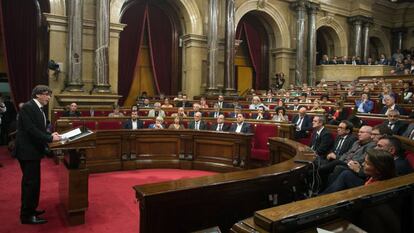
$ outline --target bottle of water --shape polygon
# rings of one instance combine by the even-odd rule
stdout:
[[[94,109],[92,108],[90,108],[90,116],[93,117],[94,117]]]

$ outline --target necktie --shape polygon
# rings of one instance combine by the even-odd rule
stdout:
[[[316,143],[319,137],[319,135],[317,132],[314,140],[312,144],[312,148],[311,146],[312,150],[314,150],[316,149]]]
[[[303,121],[303,117],[300,117],[297,123],[297,126],[300,127],[301,127],[302,121]]]
[[[40,106],[40,111],[41,111],[43,116],[45,128],[47,126],[47,122],[45,113],[42,106],[41,108]]]
[[[199,130],[199,122],[196,122],[195,129],[198,130]]]
[[[414,129],[413,129],[410,134],[409,137],[409,139],[414,140]]]
[[[341,149],[343,143],[345,139],[346,138],[342,137],[339,142],[335,150],[335,154],[338,155]]]
[[[219,124],[217,128],[217,131],[222,131],[222,124]]]

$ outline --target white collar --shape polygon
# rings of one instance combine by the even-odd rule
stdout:
[[[40,109],[42,109],[43,105],[36,99],[33,99],[36,104],[39,108]]]

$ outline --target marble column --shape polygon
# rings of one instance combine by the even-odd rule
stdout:
[[[302,86],[302,85],[304,81],[304,76],[303,72],[305,56],[304,57],[305,29],[305,16],[307,1],[305,0],[299,0],[296,2],[292,3],[291,7],[297,12],[297,17],[296,40],[296,51],[295,74],[295,85],[298,86]]]
[[[110,15],[109,6],[109,0],[100,0],[96,2],[96,39],[95,62],[95,72],[93,93],[110,93],[109,76],[109,66],[108,64],[109,60],[108,56],[109,44]]]
[[[68,77],[67,84],[65,90],[70,92],[83,91],[82,68],[82,38],[83,16],[83,0],[73,0],[67,1],[68,7],[68,19],[69,23],[68,30]]]
[[[352,56],[361,56],[361,49],[362,27],[363,17],[361,16],[356,16],[349,18],[349,22],[353,25],[354,33],[354,39],[353,43],[354,47],[353,48],[353,52]]]
[[[308,54],[307,58],[308,62],[307,67],[307,84],[313,86],[315,85],[315,81],[316,75],[315,76],[316,58],[316,16],[317,12],[320,8],[318,4],[310,3],[308,5]]]
[[[363,25],[363,58],[362,58],[365,63],[366,63],[369,57],[370,57],[369,52],[369,32],[370,28],[373,23],[373,22],[372,18],[367,18]]]
[[[225,38],[225,72],[224,83],[225,91],[226,95],[232,95],[236,94],[235,83],[234,68],[235,46],[235,0],[226,0],[226,15]]]
[[[395,38],[395,48],[393,52],[394,52],[398,49],[402,50],[404,47],[403,48],[403,43],[404,35],[406,34],[407,30],[406,28],[395,28],[397,29],[392,29],[392,33],[394,38]]]
[[[218,49],[218,8],[219,8],[218,4],[218,0],[209,0],[209,19],[208,42],[209,49],[208,54],[208,71],[207,88],[206,92],[210,95],[218,94],[217,83],[216,85],[217,69],[218,63],[217,59]]]

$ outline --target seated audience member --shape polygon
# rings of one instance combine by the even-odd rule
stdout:
[[[174,107],[170,102],[169,98],[165,98],[163,104],[162,103],[161,108],[173,108]]]
[[[312,101],[306,97],[308,96],[306,93],[302,93],[299,97],[299,103],[312,103]]]
[[[275,81],[275,88],[279,90],[282,89],[285,82],[285,77],[284,79],[285,74],[282,72],[278,73],[276,73],[275,76],[276,76]]]
[[[360,65],[360,60],[358,60],[356,56],[352,56],[350,64],[351,63],[353,65]]]
[[[397,175],[395,165],[395,161],[391,153],[385,150],[371,148],[366,151],[365,155],[365,159],[363,165],[363,169],[358,163],[354,163],[355,167],[348,170],[344,170],[331,185],[324,190],[321,194],[326,194],[359,186],[366,185],[370,184],[376,181],[389,179],[394,177]],[[350,163],[350,167],[354,165]]]
[[[333,137],[332,135],[326,127],[325,129],[325,118],[322,116],[314,116],[312,123],[313,131],[311,138],[311,144],[309,145],[318,157],[322,159],[326,159],[328,152],[332,150],[333,144]]]
[[[305,107],[301,107],[298,112],[298,114],[293,117],[292,122],[295,126],[295,131],[294,138],[296,139],[305,138],[307,137],[309,132],[312,128],[312,121],[310,117],[306,114],[307,111]]]
[[[243,133],[251,133],[251,129],[250,124],[249,124],[243,121],[245,120],[243,114],[239,113],[237,115],[236,123],[233,123],[230,128],[229,130],[230,132]]]
[[[402,148],[401,141],[394,137],[390,136],[383,136],[377,143],[375,149],[378,150],[382,150],[390,153],[394,160],[394,164],[397,175],[405,175],[410,173],[413,171],[409,163],[404,156],[404,152]],[[364,170],[365,168],[365,163],[362,170],[360,165],[355,164],[352,169],[343,171],[333,183],[323,192],[324,194],[338,191],[363,185],[365,179],[366,181],[367,176]]]
[[[272,119],[273,121],[288,122],[289,120],[287,115],[286,112],[285,108],[281,107],[277,107],[275,110],[276,114],[274,115]]]
[[[375,63],[371,57],[368,58],[366,63],[364,62],[365,65],[375,65]]]
[[[164,110],[161,109],[161,103],[157,102],[155,103],[154,104],[154,109],[151,109],[148,113],[148,117],[156,117],[161,116],[159,117],[165,118],[166,114],[165,114]]]
[[[334,181],[343,170],[349,169],[349,163],[353,164],[357,163],[362,164],[364,160],[364,155],[367,149],[375,147],[376,143],[372,141],[371,135],[372,131],[372,126],[364,126],[359,129],[358,135],[358,139],[352,146],[350,150],[338,158],[330,162],[322,168],[332,171],[332,172],[329,176],[328,182],[329,184]]]
[[[410,82],[405,82],[404,84],[403,99],[405,103],[407,103],[411,102],[411,98],[413,97],[413,89]]]
[[[237,116],[239,113],[242,114],[241,108],[240,106],[236,106],[235,108],[234,106],[234,110],[233,112],[229,114],[229,118],[237,118]]]
[[[344,105],[343,101],[339,101],[335,103],[335,108],[330,111],[328,119],[329,119],[329,124],[334,125],[338,125],[342,120],[346,120],[348,117],[348,113],[346,109],[344,109]]]
[[[376,143],[380,140],[379,139],[385,136],[392,136],[393,134],[392,130],[386,125],[382,124],[378,125],[377,125],[372,128],[371,137],[372,141]]]
[[[177,107],[190,107],[193,105],[189,102],[188,101],[187,95],[183,94],[182,97],[182,99],[180,100],[178,100],[177,104],[174,105]]]
[[[178,116],[176,116],[175,118],[174,116],[174,121],[173,123],[169,125],[168,129],[181,130],[185,129],[184,125],[182,123],[182,118]]]
[[[309,111],[313,112],[317,112],[324,113],[325,111],[325,109],[321,107],[320,101],[319,99],[315,99],[313,103],[313,106],[311,110]]]
[[[200,100],[200,104],[199,102],[200,108],[209,108],[209,105],[208,105],[205,97],[201,97]]]
[[[256,111],[256,112],[251,115],[251,119],[260,120],[268,119],[268,115],[266,113],[264,108],[263,107],[259,107]]]
[[[400,115],[398,111],[396,110],[389,110],[386,115],[387,115],[387,120],[384,121],[383,125],[384,125],[391,129],[394,135],[402,135],[407,128],[408,125],[409,124],[399,119],[400,117]]]
[[[414,123],[410,123],[405,131],[402,136],[406,137],[412,140],[414,140]]]
[[[150,101],[148,98],[145,98],[141,104],[140,103],[139,108],[152,108],[152,104],[151,106]]]
[[[121,112],[120,111],[120,107],[118,105],[114,105],[113,108],[113,112],[109,113],[108,117],[122,117],[125,115]]]
[[[388,96],[390,96],[394,98],[395,101],[396,96],[394,92],[393,93],[391,87],[387,86],[388,85],[383,84],[382,91],[379,95],[380,96],[378,96],[381,102],[381,103],[385,105],[386,103],[385,97]]]
[[[207,124],[203,121],[202,120],[202,116],[201,112],[197,112],[195,113],[194,114],[194,120],[190,122],[188,127],[189,129],[198,130],[207,130]]]
[[[348,88],[347,95],[347,96],[352,97],[350,96],[355,96],[355,86],[351,86]]]
[[[284,103],[289,103],[291,100],[290,96],[291,98],[291,94],[288,90],[285,94],[285,98],[283,100]],[[293,87],[292,87],[293,89],[295,88]]]
[[[380,113],[380,114],[384,114],[387,115],[390,110],[397,110],[401,115],[405,115],[405,113],[404,109],[400,107],[401,106],[395,104],[395,98],[389,95],[385,95],[387,96],[384,96],[385,105],[382,109]]]
[[[217,103],[215,104],[214,105],[214,112],[210,112],[209,115],[209,117],[217,118],[220,114],[222,114],[221,110]]]
[[[340,64],[344,64],[342,65],[350,64],[350,63],[347,56],[343,56],[339,62],[337,63]]]
[[[151,124],[150,124],[148,128],[153,129],[163,129],[165,128],[164,123],[164,118],[163,118],[159,116],[155,118],[155,123]]]
[[[266,94],[265,102],[270,103],[274,102],[276,100],[273,98],[273,94],[271,92]]]
[[[124,123],[123,128],[126,129],[133,129],[131,130],[142,129],[143,127],[143,122],[138,119],[138,111],[131,111],[131,115],[130,119],[129,119]]]
[[[269,110],[268,109],[261,101],[259,96],[253,96],[252,100],[252,104],[249,105],[249,109],[253,110],[257,110],[259,107],[263,107],[265,110]]]
[[[330,62],[329,63],[329,64],[336,65],[337,65],[339,61],[338,60],[337,56],[334,56]]]
[[[299,110],[301,106],[299,104],[299,100],[298,98],[294,98],[293,101],[293,105],[291,105],[287,108],[290,110],[298,111]]]
[[[224,97],[223,95],[219,95],[218,98],[217,105],[218,105],[220,109],[227,108],[232,108],[233,106],[231,104],[227,103],[224,102]]]
[[[358,139],[354,136],[353,131],[353,124],[346,120],[342,120],[339,124],[337,128],[337,135],[335,140],[334,145],[330,153],[329,152],[326,159],[329,161],[329,160],[333,160],[338,158],[350,150],[352,146]]]
[[[357,112],[362,113],[369,113],[373,110],[374,106],[374,102],[369,99],[369,95],[365,93],[363,93],[360,100],[355,100],[355,106],[357,110]]]
[[[388,58],[387,60],[384,54],[380,54],[380,57],[378,61],[378,65],[388,65]]]
[[[322,58],[319,63],[321,65],[328,65],[330,63],[328,55],[324,54],[322,57]]]
[[[175,117],[178,116],[182,118],[188,117],[187,116],[183,107],[179,107],[177,110],[177,113],[175,113],[171,114],[171,117]]]
[[[224,120],[225,118],[223,114],[220,114],[217,118],[217,123],[213,125],[212,126],[210,130],[217,131],[229,131],[230,126],[225,124],[224,125]]]
[[[63,117],[80,117],[81,115],[82,114],[78,111],[77,110],[77,104],[75,103],[71,103],[68,110],[63,113]]]
[[[321,95],[320,99],[320,103],[324,104],[329,103],[331,103],[330,99],[329,101],[329,96],[326,94],[322,94],[324,95]]]
[[[196,112],[200,112],[200,110],[201,106],[197,103],[194,103],[193,105],[192,112],[191,110],[188,114],[189,117],[193,117]]]

